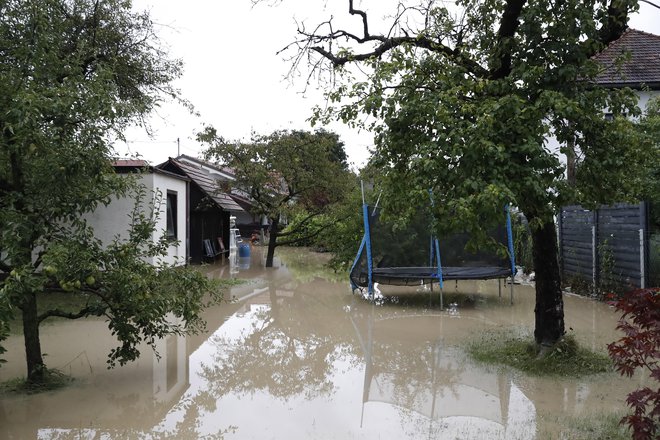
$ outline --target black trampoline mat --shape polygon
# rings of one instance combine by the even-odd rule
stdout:
[[[395,285],[413,285],[423,283],[438,282],[438,267],[381,267],[379,268],[374,268],[372,274],[372,281],[375,283]],[[442,277],[443,281],[452,280],[474,280],[500,278],[504,278],[511,275],[511,267],[505,267],[482,266],[478,267],[448,267],[442,266]],[[366,272],[357,277],[352,277],[353,281],[359,286],[365,287],[368,284]]]

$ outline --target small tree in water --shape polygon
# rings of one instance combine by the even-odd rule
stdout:
[[[92,315],[105,316],[120,345],[110,355],[110,365],[134,360],[139,354],[138,345],[172,333],[199,329],[203,295],[212,287],[200,273],[163,265],[155,267],[145,262],[165,252],[166,241],[153,242],[154,206],[145,203],[133,213],[129,236],[104,248],[80,216],[110,202],[114,195],[133,195],[131,180],[116,176],[111,166],[112,151],[110,139],[131,123],[142,121],[163,95],[178,97],[170,83],[181,74],[181,62],[170,60],[157,44],[149,15],[132,12],[130,2],[119,0],[11,0],[0,3],[0,90],[0,269],[0,338],[6,337],[7,323],[20,309],[25,341],[28,383],[43,382],[46,371],[40,344],[39,323],[52,316],[74,319]],[[87,302],[80,310],[41,310],[38,306],[38,294],[61,291],[86,294]],[[169,314],[182,318],[178,323],[166,319]],[[138,200],[147,197],[138,191]]]
[[[236,177],[236,185],[248,193],[256,206],[255,214],[267,216],[270,222],[270,235],[266,263],[266,267],[272,267],[275,248],[279,245],[286,245],[310,239],[305,231],[310,222],[324,213],[335,203],[341,200],[353,181],[352,175],[348,170],[343,145],[336,134],[321,130],[315,132],[297,131],[277,131],[267,136],[255,135],[250,143],[229,142],[220,137],[211,126],[197,137],[211,145],[207,152],[207,157],[219,161],[232,169]],[[281,218],[302,210],[304,214],[288,231],[282,232]],[[321,228],[317,227],[310,231],[313,235],[318,234]]]

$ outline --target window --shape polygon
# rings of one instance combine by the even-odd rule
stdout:
[[[615,118],[614,114],[610,112],[606,112],[605,114],[604,112],[604,119],[608,121],[613,121]],[[619,116],[625,118],[627,118],[628,117],[627,112],[624,112],[619,115]]]
[[[167,194],[166,219],[167,221],[166,226],[167,239],[177,240],[177,196],[176,192],[168,191]]]

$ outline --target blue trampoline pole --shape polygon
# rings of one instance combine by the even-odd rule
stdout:
[[[443,283],[442,266],[440,256],[439,243],[437,238],[434,239],[435,249],[435,253],[437,261],[437,271],[439,283],[440,291],[440,302],[441,310],[444,308],[443,303]]]
[[[366,241],[366,236],[363,236],[363,238],[356,257],[353,263],[349,272],[349,277],[351,285],[352,290],[353,292],[358,288],[350,277],[350,273],[351,274],[358,263],[364,249]]]
[[[365,203],[363,206],[363,216],[365,232],[365,241],[367,254],[368,274],[368,291],[371,298],[373,299],[374,292],[373,283],[373,269],[372,254],[371,243],[369,217],[368,207]]]
[[[439,242],[437,238],[433,237],[432,240],[432,254],[431,261],[433,258],[433,252],[437,261],[437,274],[439,283],[440,291],[440,301],[441,311],[443,308],[443,280],[441,259],[440,257]],[[433,197],[433,193],[431,189],[428,190],[432,208],[435,206],[434,198]],[[433,218],[433,225],[435,228],[435,218]]]
[[[507,242],[508,248],[511,267],[511,275],[510,298],[510,303],[513,304],[514,290],[514,277],[516,273],[515,260],[512,231],[512,225],[510,213],[510,205],[508,204],[505,206],[506,218]]]
[[[368,277],[368,294],[372,300],[374,295],[373,280],[373,266],[372,257],[371,240],[370,227],[368,207],[366,203],[365,193],[364,188],[364,183],[365,182],[361,181],[361,189],[363,205],[363,221],[365,234],[364,237],[364,243],[366,246],[367,255]]]

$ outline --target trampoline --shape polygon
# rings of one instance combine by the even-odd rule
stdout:
[[[388,223],[380,220],[380,209],[363,204],[364,235],[356,257],[350,272],[351,289],[365,292],[373,299],[375,284],[409,286],[438,283],[440,288],[441,308],[443,282],[450,280],[480,280],[513,278],[516,272],[509,206],[503,208],[501,225],[488,232],[489,243],[479,248],[468,246],[470,236],[466,233],[456,233],[440,238],[432,234],[434,222],[429,213],[421,210],[404,225]],[[511,302],[513,302],[513,283],[511,283]]]

